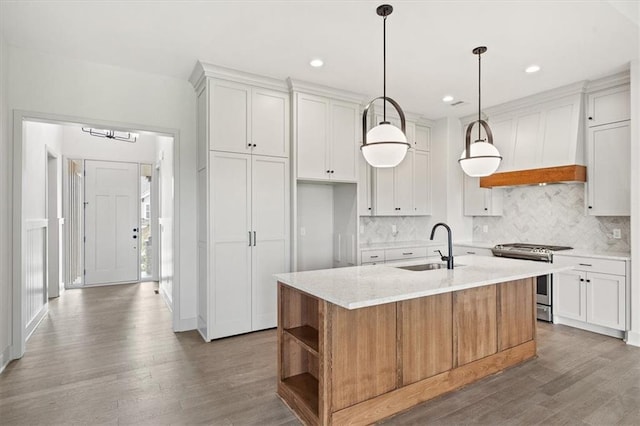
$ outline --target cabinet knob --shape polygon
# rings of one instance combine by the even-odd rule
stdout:
[[[592,206],[588,206],[589,210],[590,209],[594,208]]]
[[[488,211],[488,208],[485,207],[484,210],[487,211]]]
[[[254,144],[251,146],[256,147],[257,147],[257,144]]]
[[[584,282],[585,280],[582,278],[580,278],[580,282]]]
[[[368,207],[369,212],[371,210],[373,209],[370,207]]]
[[[330,173],[330,170],[326,170],[326,173]]]
[[[248,143],[248,147],[252,147],[252,144],[250,143]]]
[[[334,170],[331,170],[330,173],[333,174],[334,172]]]
[[[587,279],[586,282],[589,283],[592,281],[589,279]]]
[[[589,116],[588,119],[589,120],[593,120],[593,117]]]

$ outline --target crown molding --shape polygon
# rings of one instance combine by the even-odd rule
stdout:
[[[584,93],[588,82],[586,80],[549,90],[501,104],[483,109],[483,113],[486,117],[501,115],[505,113],[527,108],[544,103],[574,95],[578,95]],[[463,123],[473,121],[477,115],[477,111],[476,113],[459,117]]]
[[[287,85],[285,81],[224,67],[219,66],[198,61],[195,66],[193,71],[189,79],[195,90],[199,93],[207,78],[211,78],[236,82],[282,91],[287,91]]]
[[[586,89],[588,93],[596,91],[610,88],[618,86],[630,84],[630,71],[631,70],[627,69],[623,71],[618,73],[594,80],[588,82]]]
[[[288,88],[293,92],[302,92],[314,95],[324,96],[349,102],[353,102],[361,105],[366,103],[366,96],[362,94],[357,93],[318,84],[299,80],[295,80],[289,77],[287,80]]]

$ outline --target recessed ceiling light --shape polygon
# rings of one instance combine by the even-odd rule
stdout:
[[[324,64],[323,60],[318,58],[311,60],[310,63],[311,66],[317,68],[322,67]]]
[[[525,69],[525,72],[528,73],[534,73],[539,71],[540,70],[540,66],[536,65],[531,65]]]
[[[454,100],[454,97],[450,95],[447,95],[442,98],[443,103],[444,102],[450,102]]]

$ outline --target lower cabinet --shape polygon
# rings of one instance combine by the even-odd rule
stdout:
[[[440,257],[438,250],[445,254],[446,249],[446,245],[434,245],[430,246],[416,246],[396,248],[376,249],[371,249],[361,250],[360,257],[360,265],[371,265],[383,263],[391,263],[410,260],[415,260],[422,259],[432,261],[440,261]]]
[[[554,321],[560,323],[570,320],[568,325],[579,326],[583,325],[589,330],[609,334],[606,329],[622,331],[627,330],[627,285],[625,261],[555,256],[554,263],[567,264],[571,262],[576,265],[574,270],[554,274],[553,281],[553,297]],[[605,329],[591,328],[587,326],[597,326]]]
[[[205,254],[200,255],[200,275],[198,314],[198,329],[207,341],[218,338],[277,326],[277,293],[272,274],[289,270],[289,164],[287,159],[282,158],[211,151],[209,162],[210,169],[208,187],[207,240]]]

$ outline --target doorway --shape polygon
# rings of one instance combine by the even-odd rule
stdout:
[[[13,338],[11,358],[20,358],[24,353],[28,336],[46,314],[46,295],[55,296],[55,290],[84,283],[85,269],[97,272],[86,282],[94,285],[141,281],[141,179],[150,179],[153,186],[154,174],[162,168],[163,215],[155,214],[157,223],[167,222],[167,226],[157,226],[153,232],[153,223],[146,224],[150,232],[145,233],[145,255],[151,266],[144,278],[158,278],[161,274],[166,285],[160,288],[173,318],[173,329],[179,329],[179,284],[173,279],[174,262],[177,261],[178,250],[172,244],[179,195],[174,180],[178,166],[175,155],[177,132],[157,130],[145,126],[115,125],[46,114],[18,112],[14,114],[14,223],[17,231],[14,233],[14,271],[12,330]],[[107,235],[117,221],[108,219],[125,216],[123,212],[133,212],[130,216],[136,225],[126,227],[131,253],[121,252],[126,240],[115,237],[93,246],[93,263],[88,269],[85,266],[92,261],[82,246],[91,231],[83,220],[86,191],[93,191],[93,202],[96,208],[91,216],[94,218],[93,235]],[[91,174],[92,167],[104,163],[125,163],[142,154],[142,159],[134,163],[128,175],[133,177],[131,186],[119,182],[121,193],[101,193],[106,188],[98,186],[91,190],[84,175],[85,170]],[[94,138],[90,143],[82,142],[81,127],[95,126],[97,129],[114,128],[114,132],[134,133],[138,143],[115,146],[112,138]],[[117,275],[102,277],[98,272],[110,261],[116,268]],[[93,167],[97,175],[110,174],[108,168]],[[40,293],[45,303],[31,303],[31,299]],[[159,202],[150,197],[150,222],[153,222],[153,203]],[[114,175],[101,180],[113,184]],[[42,290],[37,294],[31,287],[38,286]],[[167,242],[166,246],[154,245],[154,242]],[[68,209],[74,199],[77,208]],[[157,270],[160,265],[166,265],[165,270]],[[41,265],[37,272],[32,265]],[[33,315],[33,305],[39,310]],[[153,234],[164,228],[158,236]],[[119,268],[126,264],[133,267]],[[132,189],[128,195],[124,189]]]

